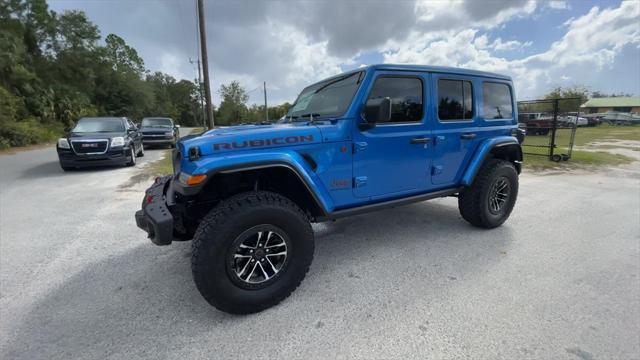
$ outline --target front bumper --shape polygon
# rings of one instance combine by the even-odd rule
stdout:
[[[77,154],[69,149],[57,149],[60,163],[64,166],[73,167],[105,166],[124,165],[129,161],[130,147],[123,147],[118,149],[110,149],[103,154]]]
[[[172,214],[169,209],[167,202],[167,193],[171,184],[171,176],[166,176],[158,179],[150,188],[146,190],[142,205],[142,209],[137,211],[135,214],[136,223],[138,227],[147,232],[149,238],[155,245],[170,245],[173,239],[174,219]]]

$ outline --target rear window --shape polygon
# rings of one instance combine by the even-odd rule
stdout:
[[[440,120],[448,121],[455,120],[469,120],[473,118],[473,94],[471,82],[460,80],[448,80],[442,79],[438,81],[438,116]]]
[[[482,87],[483,95],[482,117],[486,119],[506,119],[513,118],[513,110],[511,89],[508,85],[499,83],[484,82]]]

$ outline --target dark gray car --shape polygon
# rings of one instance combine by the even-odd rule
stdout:
[[[142,140],[145,145],[169,145],[174,148],[179,138],[179,126],[171,118],[161,117],[146,117],[141,121],[140,131],[142,136]]]

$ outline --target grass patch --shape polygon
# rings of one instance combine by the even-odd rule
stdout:
[[[562,169],[569,170],[579,168],[613,165],[621,165],[631,163],[634,159],[623,155],[597,151],[586,151],[574,150],[571,159],[565,162],[556,162],[550,161],[547,157],[528,154],[524,154],[524,165],[525,169],[535,170],[558,169]]]
[[[162,159],[155,161],[151,163],[145,168],[145,172],[152,176],[162,176],[174,173],[173,172],[173,165],[171,159],[171,150],[163,150]]]
[[[578,150],[574,148],[571,159],[566,162],[555,163],[544,156],[525,154],[524,163],[526,169],[568,169],[580,167],[586,167],[627,164],[635,160],[629,157],[604,151],[592,151]],[[599,142],[604,143],[613,140],[633,140],[640,141],[640,126],[617,126],[604,124],[597,127],[577,128],[575,136],[575,146],[585,146],[593,142]],[[526,145],[548,145],[550,136],[527,136],[524,144],[523,151],[529,153],[546,154],[548,149],[541,147],[534,147]],[[571,133],[570,129],[561,129],[556,132],[556,148],[554,154],[567,154]],[[630,148],[613,144],[599,146],[596,148],[601,149]]]

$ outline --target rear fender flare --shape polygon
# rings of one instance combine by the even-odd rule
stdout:
[[[467,186],[471,185],[475,177],[486,160],[498,151],[509,153],[512,160],[519,174],[521,169],[521,165],[523,158],[521,146],[517,139],[511,136],[501,136],[494,138],[488,139],[482,142],[471,160],[462,178],[461,183],[462,185]]]

